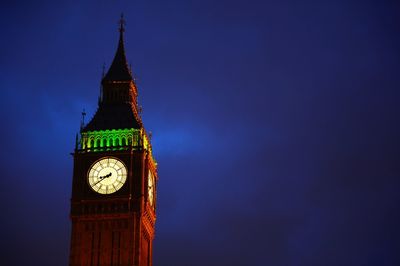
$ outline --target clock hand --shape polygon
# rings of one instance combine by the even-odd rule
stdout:
[[[110,177],[111,177],[112,173],[110,172],[109,174],[102,176],[99,177],[100,181],[99,179],[95,184],[92,185],[94,186],[98,184],[99,182],[103,181],[103,179]]]
[[[101,179],[107,178],[111,176],[112,175],[111,171],[109,174],[99,177]]]
[[[101,179],[107,178],[111,176],[112,175],[111,171],[109,174],[102,176],[98,177]]]
[[[100,182],[104,180],[102,179],[101,179],[94,184],[92,185],[95,186]]]

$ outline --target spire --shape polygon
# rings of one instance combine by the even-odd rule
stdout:
[[[115,56],[111,65],[108,71],[104,77],[103,76],[103,81],[128,81],[133,80],[132,77],[131,72],[129,69],[128,64],[126,58],[124,47],[124,33],[125,29],[124,24],[125,26],[125,21],[123,17],[122,13],[119,22],[119,31],[120,33],[118,47]]]
[[[121,16],[119,22],[120,26],[119,29],[120,33],[123,33],[125,30],[124,25],[126,24],[124,19],[123,17],[123,13],[121,13]]]

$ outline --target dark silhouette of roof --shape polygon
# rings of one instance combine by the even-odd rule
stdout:
[[[132,108],[131,104],[127,103],[119,103],[117,104],[101,104],[95,114],[91,121],[83,128],[82,132],[93,131],[98,130],[136,128],[141,128],[140,124],[135,117]]]
[[[99,100],[99,106],[94,116],[88,124],[82,128],[81,132],[100,130],[134,128],[141,128],[142,124],[139,115],[133,109],[137,110],[136,102],[128,102],[123,100],[119,101],[109,101],[101,99],[103,100]],[[107,90],[111,90],[121,87],[115,83],[112,81],[133,82],[131,72],[128,67],[124,49],[124,42],[123,38],[124,26],[124,21],[121,15],[120,26],[119,30],[120,32],[118,47],[113,61],[107,73],[102,79],[103,91],[107,85]]]

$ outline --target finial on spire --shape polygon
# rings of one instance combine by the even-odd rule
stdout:
[[[119,30],[122,34],[125,30],[125,27],[124,27],[126,23],[125,22],[123,13],[122,12],[120,18],[119,23],[119,27],[120,25]]]
[[[86,115],[85,109],[83,109],[82,114],[81,127],[81,131],[83,129],[85,122],[84,120]]]

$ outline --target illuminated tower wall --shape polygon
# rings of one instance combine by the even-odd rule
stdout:
[[[157,165],[152,154],[152,145],[141,120],[137,100],[138,93],[137,88],[127,63],[124,46],[124,24],[121,17],[120,32],[118,46],[114,59],[108,71],[101,80],[102,90],[97,111],[88,124],[82,126],[73,155],[74,161],[70,218],[72,222],[70,253],[69,265],[127,265],[148,266],[152,265],[152,258],[155,220],[156,212]]]

